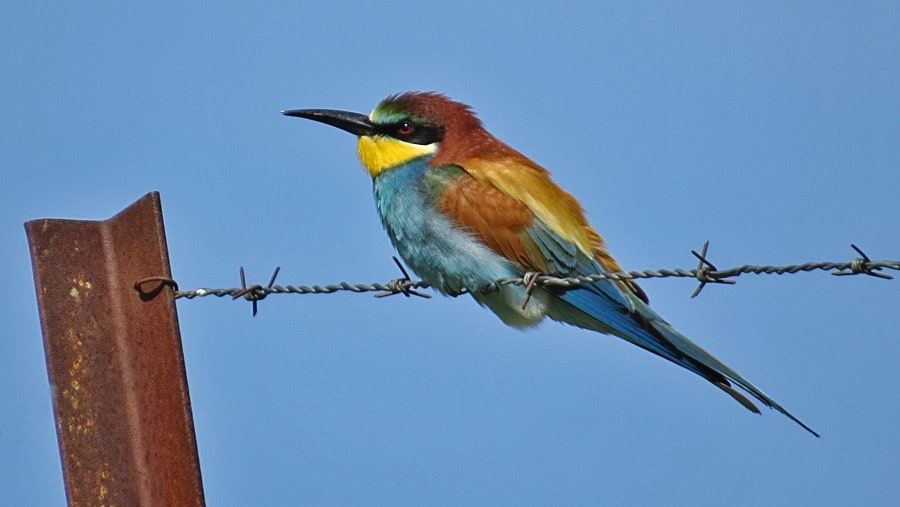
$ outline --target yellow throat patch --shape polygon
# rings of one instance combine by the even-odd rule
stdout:
[[[358,154],[360,159],[373,179],[385,170],[402,165],[414,159],[424,156],[433,154],[437,152],[438,144],[434,143],[426,145],[422,145],[401,141],[387,136],[378,135],[374,136],[360,136],[358,146]]]

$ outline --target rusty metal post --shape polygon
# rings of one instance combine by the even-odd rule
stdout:
[[[178,506],[204,506],[201,476],[173,291],[171,286],[158,283],[143,295],[134,288],[135,281],[149,276],[171,277],[158,192],[149,194],[107,221],[36,220],[25,223],[29,239],[67,496],[69,505]]]

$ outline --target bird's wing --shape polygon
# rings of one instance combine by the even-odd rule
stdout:
[[[474,234],[495,252],[516,264],[523,270],[566,276],[580,276],[623,271],[618,264],[605,249],[602,238],[587,222],[582,208],[574,198],[555,184],[545,170],[525,158],[494,161],[475,159],[467,161],[461,168],[471,177],[458,178],[446,188],[436,203],[439,210],[446,216]],[[815,435],[812,430],[739,374],[678,332],[647,305],[643,291],[629,282],[602,280],[579,289],[559,291],[558,296],[563,302],[549,315],[554,319],[615,335],[700,375],[727,393],[749,410],[759,412],[752,402],[732,387],[732,381],[762,403],[781,412]]]
[[[510,158],[499,161],[473,158],[460,165],[472,178],[460,178],[453,189],[445,194],[448,200],[457,200],[445,203],[455,208],[447,213],[477,234],[498,253],[520,264],[528,271],[565,275],[575,274],[576,259],[582,257],[596,261],[602,266],[603,272],[620,272],[625,271],[606,250],[602,238],[588,223],[583,209],[576,199],[553,182],[548,172],[525,157]],[[615,284],[627,289],[643,301],[648,302],[647,296],[634,281],[627,281]],[[541,226],[528,230],[535,222]]]
[[[459,177],[444,189],[436,203],[438,209],[446,216],[473,234],[495,252],[519,266],[523,273],[529,271],[561,276],[582,276],[623,271],[605,250],[600,236],[588,224],[580,204],[551,180],[547,172],[535,164],[516,160],[499,162],[476,159],[466,162],[462,169],[471,177]],[[559,296],[576,310],[605,325],[604,332],[612,333],[679,364],[683,362],[682,354],[661,336],[647,336],[648,318],[659,318],[638,296],[643,292],[638,292],[625,282],[602,280],[578,290],[558,291]],[[682,364],[699,373],[695,366]]]

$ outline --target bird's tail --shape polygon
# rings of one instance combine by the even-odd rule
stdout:
[[[699,373],[753,412],[759,413],[758,409],[734,387],[736,385],[765,405],[781,413],[818,438],[819,434],[742,376],[706,351],[675,330],[665,321],[645,306],[646,309],[651,311],[654,318],[650,321],[652,328],[684,354],[686,360],[698,364],[701,370],[706,369],[711,370],[715,375],[705,375],[703,372]]]
[[[759,413],[759,409],[740,390],[745,392],[763,404],[783,414],[816,437],[820,435],[739,374],[677,331],[646,304],[628,291],[618,291],[616,286],[604,287],[604,283],[614,285],[610,282],[601,282],[595,287],[568,291],[559,298],[562,305],[556,305],[549,314],[551,318],[585,328],[617,336],[698,374],[728,394],[751,412]],[[629,307],[621,306],[623,295]]]

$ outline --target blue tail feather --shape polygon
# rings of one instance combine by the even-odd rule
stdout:
[[[732,388],[732,383],[765,405],[780,412],[817,437],[820,435],[794,416],[742,376],[678,332],[647,305],[618,282],[604,280],[580,289],[569,290],[559,296],[564,305],[558,305],[548,314],[551,318],[593,330],[615,335],[664,358],[701,376],[725,391],[750,410],[759,412],[749,401]],[[578,275],[603,272],[602,267],[594,261],[583,260],[576,269]]]

